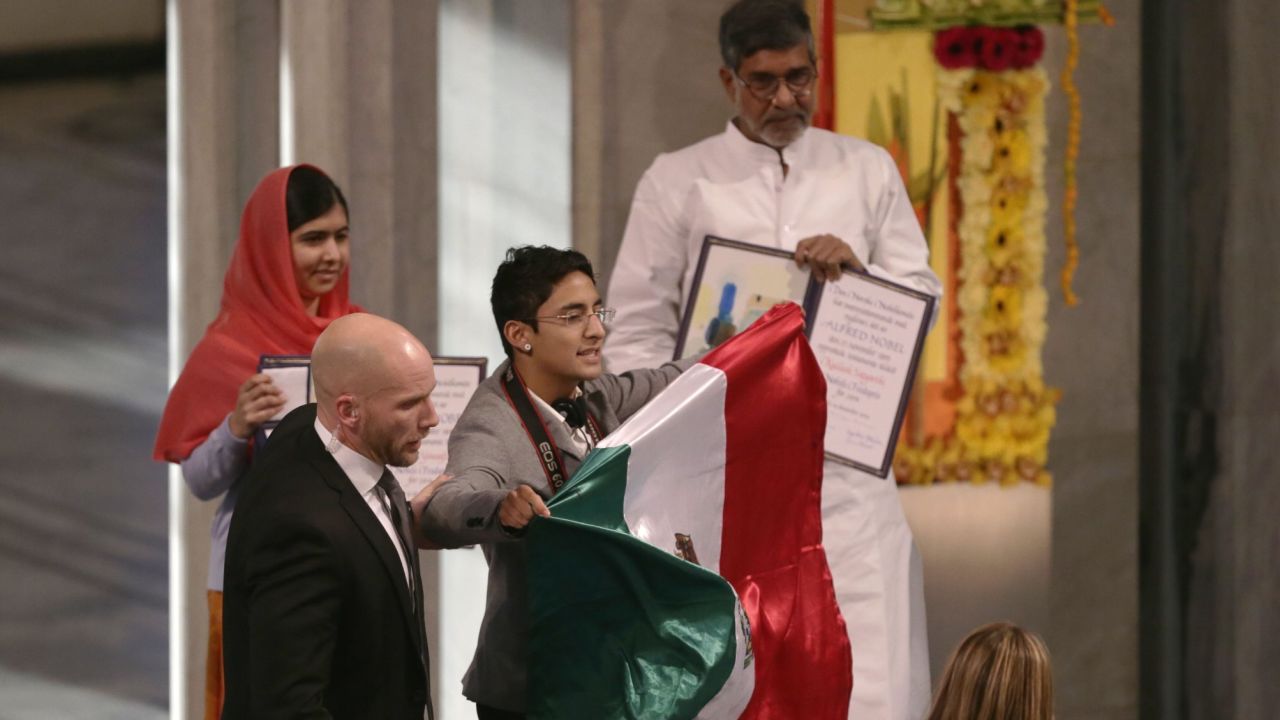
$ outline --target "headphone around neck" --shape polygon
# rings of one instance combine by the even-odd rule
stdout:
[[[584,396],[580,395],[575,399],[560,398],[551,403],[552,408],[563,415],[566,423],[570,428],[577,429],[584,427],[587,423],[588,411]]]

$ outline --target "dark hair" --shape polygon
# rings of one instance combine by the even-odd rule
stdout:
[[[303,165],[295,168],[289,175],[286,193],[286,207],[288,231],[292,232],[302,225],[326,214],[337,204],[341,204],[343,210],[349,214],[347,203],[340,189],[327,175],[313,167]]]
[[[505,352],[510,357],[513,351],[505,337],[504,328],[507,322],[513,320],[527,322],[536,332],[537,321],[532,319],[538,309],[551,295],[556,284],[572,272],[580,272],[595,280],[592,264],[582,253],[548,246],[525,246],[509,249],[494,278],[491,290],[491,306]]]
[[[719,34],[720,52],[726,68],[736,71],[743,60],[761,50],[785,50],[800,44],[806,44],[811,61],[817,62],[809,18],[799,0],[738,0],[720,17]]]

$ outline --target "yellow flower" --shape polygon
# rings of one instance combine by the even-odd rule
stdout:
[[[993,224],[1005,226],[1022,223],[1024,213],[1028,207],[1029,199],[1027,193],[1005,187],[997,187],[991,191],[991,216]]]
[[[976,107],[989,108],[997,104],[1000,100],[1001,89],[1003,84],[998,77],[990,73],[979,71],[972,75],[963,89],[963,101],[966,111]]]
[[[1005,74],[1006,86],[1023,94],[1029,101],[1042,100],[1047,92],[1049,85],[1049,78],[1042,68],[1037,67],[1031,70],[1009,73]]]
[[[998,138],[1007,133],[1020,130],[1027,130],[1025,115],[1011,113],[1004,107],[997,109],[990,120],[989,131],[993,138]]]
[[[1020,226],[1015,224],[1003,225],[993,223],[986,236],[986,251],[989,261],[993,265],[1001,266],[1009,263],[1022,252],[1024,241]]]
[[[967,446],[981,452],[987,445],[992,435],[992,424],[991,419],[979,413],[965,416],[959,418],[956,425],[956,436]]]
[[[1022,292],[1018,289],[1005,286],[998,286],[991,289],[988,299],[984,319],[995,322],[999,327],[1016,327],[1021,323],[1022,303]]]
[[[1007,133],[1002,134],[996,144],[993,152],[992,165],[993,172],[997,174],[1005,174],[1020,177],[1027,175],[1030,171],[1031,161],[1031,147],[1027,133],[1020,130],[1014,130]]]
[[[989,129],[997,114],[997,106],[973,105],[965,108],[964,112],[957,117],[957,123],[964,134],[962,144],[980,137],[989,137]]]
[[[1014,287],[1021,287],[1026,274],[1018,258],[1013,258],[999,265],[992,264],[987,271],[985,284],[989,286],[1002,285]]]
[[[1024,365],[1026,358],[1026,346],[1021,337],[1016,333],[1008,331],[997,331],[986,335],[987,347],[987,360],[993,371],[1003,374],[1011,374]]]

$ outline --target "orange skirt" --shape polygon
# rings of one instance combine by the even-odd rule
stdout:
[[[205,705],[205,720],[220,720],[225,696],[225,683],[223,671],[222,637],[222,625],[223,593],[219,591],[207,590],[209,614],[208,648],[206,660]]]

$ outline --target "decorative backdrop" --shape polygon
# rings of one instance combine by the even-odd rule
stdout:
[[[931,259],[946,288],[937,326],[928,341],[895,459],[895,475],[902,484],[958,482],[1049,485],[1048,441],[1060,392],[1044,384],[1041,359],[1047,302],[1044,278],[1046,196],[1044,188],[1046,129],[1044,103],[1051,82],[1039,63],[1044,47],[1043,31],[1034,23],[1063,22],[1068,32],[1068,60],[1062,81],[1072,115],[1064,167],[1067,177],[1064,207],[1067,262],[1062,270],[1063,292],[1069,305],[1077,300],[1069,287],[1077,256],[1074,233],[1074,156],[1078,147],[1079,105],[1070,76],[1078,53],[1076,27],[1079,20],[1111,21],[1102,4],[1096,0],[819,0],[814,6],[820,47],[830,86],[833,116],[823,115],[838,132],[863,137],[884,146],[894,156],[931,247]]]

